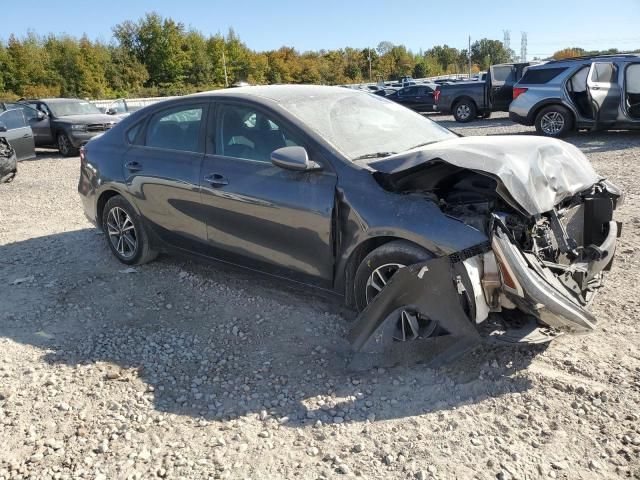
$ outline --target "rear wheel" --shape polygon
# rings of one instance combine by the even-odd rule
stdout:
[[[109,247],[116,258],[121,262],[128,265],[138,265],[146,263],[156,258],[157,253],[152,247],[141,220],[132,207],[122,196],[116,195],[107,201],[102,214],[103,229],[106,235]]]
[[[477,108],[475,104],[472,100],[467,99],[463,99],[456,103],[453,109],[453,114],[454,118],[457,122],[466,123],[471,121],[476,118],[477,114]]]
[[[535,124],[536,130],[538,134],[550,137],[559,138],[566,136],[573,128],[573,117],[570,111],[565,107],[558,105],[552,105],[542,109],[536,117]]]

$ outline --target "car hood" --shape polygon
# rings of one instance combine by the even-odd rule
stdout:
[[[112,123],[116,123],[121,119],[112,115],[102,114],[87,114],[83,115],[75,115],[59,117],[56,119],[60,122],[72,124],[99,124]]]
[[[497,178],[519,206],[531,215],[539,214],[550,211],[564,199],[588,188],[602,179],[595,171],[585,156],[577,147],[560,140],[541,137],[525,136],[489,136],[485,137],[463,137],[443,141],[367,163],[368,168],[386,174],[395,174],[429,162],[440,160],[455,166],[485,173]]]

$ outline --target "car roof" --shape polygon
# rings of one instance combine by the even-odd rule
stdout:
[[[222,89],[197,93],[186,97],[200,97],[202,96],[214,98],[220,97],[220,98],[237,96],[265,98],[280,103],[297,98],[303,97],[324,96],[332,94],[339,95],[353,94],[355,92],[368,93],[362,90],[348,89],[337,86],[303,85],[269,85],[265,86],[253,86]]]
[[[22,101],[25,102],[39,102],[37,101],[48,103],[59,103],[71,101],[85,102],[86,101],[81,99],[75,98],[39,98],[37,99],[26,99]]]
[[[578,62],[583,62],[603,60],[614,61],[622,61],[627,60],[640,59],[640,54],[612,54],[608,55],[601,55],[589,56],[589,55],[573,57],[557,60],[551,60],[542,64],[536,65],[529,68],[533,69],[537,69],[549,67],[555,68],[561,65],[567,64],[568,65],[572,65]]]

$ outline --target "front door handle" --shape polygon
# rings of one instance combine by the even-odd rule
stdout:
[[[228,181],[223,175],[215,173],[213,173],[204,177],[204,180],[209,183],[212,187],[220,187],[228,185],[229,183]]]
[[[126,162],[125,166],[129,171],[134,172],[139,171],[142,169],[142,165],[136,161]]]
[[[21,138],[31,138],[32,136],[32,134],[26,134]]]

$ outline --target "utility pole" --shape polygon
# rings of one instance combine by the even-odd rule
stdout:
[[[508,30],[503,30],[504,37],[503,38],[503,45],[506,51],[508,52],[510,56],[509,61],[513,61],[514,60],[511,56],[510,51],[511,53],[510,42],[510,31]]]
[[[471,38],[469,34],[468,39],[468,78],[471,78]]]
[[[225,44],[223,43],[222,57],[223,63],[224,74],[225,82],[225,87],[228,87],[228,79],[226,62],[225,51]]]
[[[527,60],[527,32],[522,31],[524,32],[521,32],[521,49],[520,62],[526,62]]]
[[[369,73],[369,82],[373,81],[372,80],[372,65],[371,50],[372,49],[368,48],[368,55]]]

